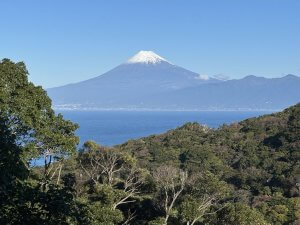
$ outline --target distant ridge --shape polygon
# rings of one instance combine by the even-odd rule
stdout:
[[[124,110],[279,110],[300,102],[300,77],[290,74],[280,78],[266,78],[253,75],[249,75],[241,79],[234,79],[230,80],[216,77],[209,77],[205,75],[201,75],[172,64],[166,59],[151,51],[140,51],[125,62],[104,74],[88,80],[55,88],[48,89],[48,94],[52,98],[55,109],[76,110],[101,110],[105,109]]]
[[[187,109],[199,109],[206,110],[204,109],[219,110],[279,110],[297,103],[300,102],[300,78],[294,75],[290,75],[280,78],[271,78],[257,77],[252,75],[239,79],[229,80],[223,82],[192,87],[174,91],[160,98],[161,104],[175,105],[176,102],[180,103],[180,107]]]

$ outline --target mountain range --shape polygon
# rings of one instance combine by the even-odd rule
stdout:
[[[53,99],[54,108],[58,109],[79,110],[121,109],[132,110],[241,110],[278,110],[300,102],[300,77],[293,75],[289,75],[279,78],[269,78],[259,77],[252,75],[239,79],[225,80],[212,77],[202,76],[196,73],[172,64],[162,57],[151,51],[140,51],[126,62],[103,74],[94,78],[84,81],[59,87],[47,89],[49,96]]]

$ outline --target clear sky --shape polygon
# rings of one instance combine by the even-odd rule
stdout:
[[[279,77],[290,73],[300,76],[300,0],[123,0],[18,0],[1,0],[0,7],[0,58],[9,58],[15,61],[24,61],[29,69],[31,81],[46,88],[84,80],[102,74],[123,62],[140,50],[151,50],[175,64],[198,73],[212,76],[220,74],[234,78],[240,78],[250,74],[268,77]]]

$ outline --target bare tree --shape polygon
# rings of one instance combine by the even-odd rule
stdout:
[[[228,192],[229,192],[229,188],[224,181],[220,181],[216,176],[206,170],[205,172],[200,173],[192,175],[189,179],[189,181],[186,189],[189,194],[186,195],[180,207],[180,212],[181,216],[186,223],[186,225],[193,225],[206,215],[214,214],[225,207],[226,207],[226,203],[214,210],[212,210],[212,206],[218,206],[219,202],[226,197]]]
[[[95,184],[99,184],[100,180],[99,180],[102,175],[106,181],[102,183],[107,182],[108,186],[113,186],[116,173],[117,173],[122,170],[123,166],[121,162],[122,160],[122,156],[113,150],[112,149],[108,149],[102,148],[100,151],[93,153],[85,155],[84,159],[80,159],[80,165],[83,170],[86,174],[94,183]]]
[[[204,195],[203,197],[195,199],[196,198],[185,199],[184,203],[183,201],[182,211],[186,211],[182,214],[185,214],[186,225],[193,225],[200,220],[203,216],[216,213],[216,211],[212,212],[208,210],[215,204],[216,200],[215,196]],[[216,210],[219,211],[220,209]]]
[[[63,158],[58,159],[60,160],[54,161],[53,159],[54,157],[52,152],[50,151],[52,150],[46,150],[44,154],[44,171],[43,178],[41,181],[40,185],[43,191],[47,190],[49,183],[51,183],[55,177],[56,179],[56,185],[58,185],[60,181],[61,173],[63,166]]]
[[[142,183],[142,179],[141,172],[134,164],[127,163],[122,154],[115,149],[111,148],[104,148],[99,147],[98,151],[91,153],[87,153],[80,161],[80,166],[87,176],[92,180],[95,185],[105,184],[116,190],[122,190],[122,194],[119,194],[115,201],[112,205],[112,209],[116,209],[119,205],[128,203],[136,201],[133,199],[139,192],[139,188]],[[121,188],[119,183],[122,183]]]
[[[136,216],[136,212],[132,212],[129,210],[128,209],[127,218],[122,224],[122,225],[126,225],[130,224],[130,223]]]
[[[113,205],[113,209],[116,209],[119,205],[128,203],[136,201],[134,200],[129,200],[131,199],[139,194],[139,188],[142,183],[142,179],[143,180],[139,170],[135,167],[133,167],[129,169],[125,169],[125,174],[126,178],[124,180],[124,185],[123,189],[124,195],[117,200]]]
[[[176,168],[171,166],[160,166],[154,171],[153,176],[163,193],[163,203],[162,201],[163,208],[165,212],[165,217],[164,224],[167,225],[168,220],[170,216],[175,203],[178,198],[184,189],[187,181],[187,173]]]

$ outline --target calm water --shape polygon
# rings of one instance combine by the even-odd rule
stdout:
[[[226,111],[220,112],[213,111],[209,112],[165,112],[157,111],[153,112],[145,111],[63,111],[59,113],[62,113],[66,119],[69,119],[79,124],[80,128],[77,130],[77,134],[80,138],[80,147],[86,140],[93,140],[102,145],[110,146],[123,143],[130,139],[135,139],[153,134],[158,134],[177,127],[189,122],[197,122],[215,128],[221,125],[239,121],[249,118],[269,113],[261,111],[233,112]],[[39,158],[31,161],[31,166],[39,166],[43,165],[43,158]]]
[[[189,122],[198,122],[215,128],[225,123],[227,124],[248,118],[258,116],[263,114],[270,113],[261,111],[257,112],[208,112],[171,112],[127,111],[63,111],[62,113],[66,118],[78,123],[80,127],[77,133],[81,140],[81,144],[88,140],[93,140],[101,144],[110,146],[122,143],[130,139],[134,139],[154,134],[158,134],[177,127]]]

